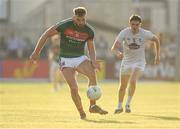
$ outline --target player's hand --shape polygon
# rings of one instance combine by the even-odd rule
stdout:
[[[29,63],[32,64],[36,64],[39,58],[39,54],[35,52],[33,52],[30,57]]]
[[[100,70],[101,69],[100,66],[100,62],[102,61],[95,60],[93,61],[91,61],[91,63],[94,69]]]
[[[160,56],[156,56],[154,62],[154,64],[159,64],[160,62]]]
[[[123,57],[123,53],[119,51],[116,53],[116,56],[120,59],[124,58]]]

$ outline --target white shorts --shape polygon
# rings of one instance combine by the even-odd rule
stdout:
[[[121,75],[124,74],[130,74],[136,69],[137,69],[142,72],[144,71],[145,67],[145,63],[144,62],[130,63],[132,64],[128,63],[128,64],[122,62],[120,70]]]
[[[67,58],[61,57],[60,60],[60,64],[59,62],[61,70],[66,67],[75,68],[77,68],[80,64],[86,60],[88,60],[88,57],[84,55],[79,57],[73,58]]]

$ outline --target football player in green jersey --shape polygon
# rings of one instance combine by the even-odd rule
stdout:
[[[95,70],[100,68],[99,62],[96,59],[96,55],[94,41],[94,32],[92,28],[86,21],[86,16],[87,10],[83,7],[78,7],[73,9],[73,11],[74,15],[70,18],[62,21],[55,25],[49,28],[43,33],[39,39],[35,48],[31,56],[30,57],[30,62],[32,63],[37,61],[40,53],[48,38],[56,34],[60,34],[60,67],[63,75],[70,88],[71,94],[72,99],[80,115],[81,120],[86,118],[86,116],[81,102],[81,98],[78,92],[78,86],[75,75],[76,75],[76,71],[88,77],[89,81],[89,86],[96,86],[97,84],[96,74]],[[91,113],[106,114],[109,113],[96,105],[96,101],[94,100],[90,100],[90,104],[89,111]],[[85,45],[87,44],[89,55],[89,59],[85,54]]]

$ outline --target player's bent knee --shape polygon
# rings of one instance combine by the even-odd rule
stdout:
[[[136,79],[133,79],[131,80],[130,81],[131,86],[133,83],[133,85],[136,84]]]
[[[125,91],[126,90],[126,86],[121,86],[119,89],[119,91]]]
[[[96,79],[96,75],[95,72],[91,71],[90,72],[89,71],[87,75],[86,75],[89,80],[95,80]]]
[[[94,68],[93,70],[89,70],[88,72],[88,76],[95,76],[95,73],[96,75]]]
[[[88,78],[91,82],[92,81],[96,80],[96,76],[94,75],[90,76],[88,76]]]

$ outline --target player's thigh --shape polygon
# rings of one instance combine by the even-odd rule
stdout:
[[[130,77],[130,74],[120,74],[120,79],[121,87],[127,87]]]
[[[88,60],[86,60],[82,62],[76,69],[78,72],[88,77],[95,77],[95,70],[92,65],[90,61]]]
[[[143,72],[143,70],[139,68],[135,68],[131,75],[130,83],[131,82],[135,82],[139,79]]]
[[[132,69],[130,65],[121,64],[120,73],[120,78],[121,86],[127,87],[128,81],[129,83],[130,76],[132,72]]]
[[[72,68],[63,68],[62,71],[62,73],[66,81],[70,87],[71,88],[77,88],[77,83],[75,77],[75,73],[76,71]]]

